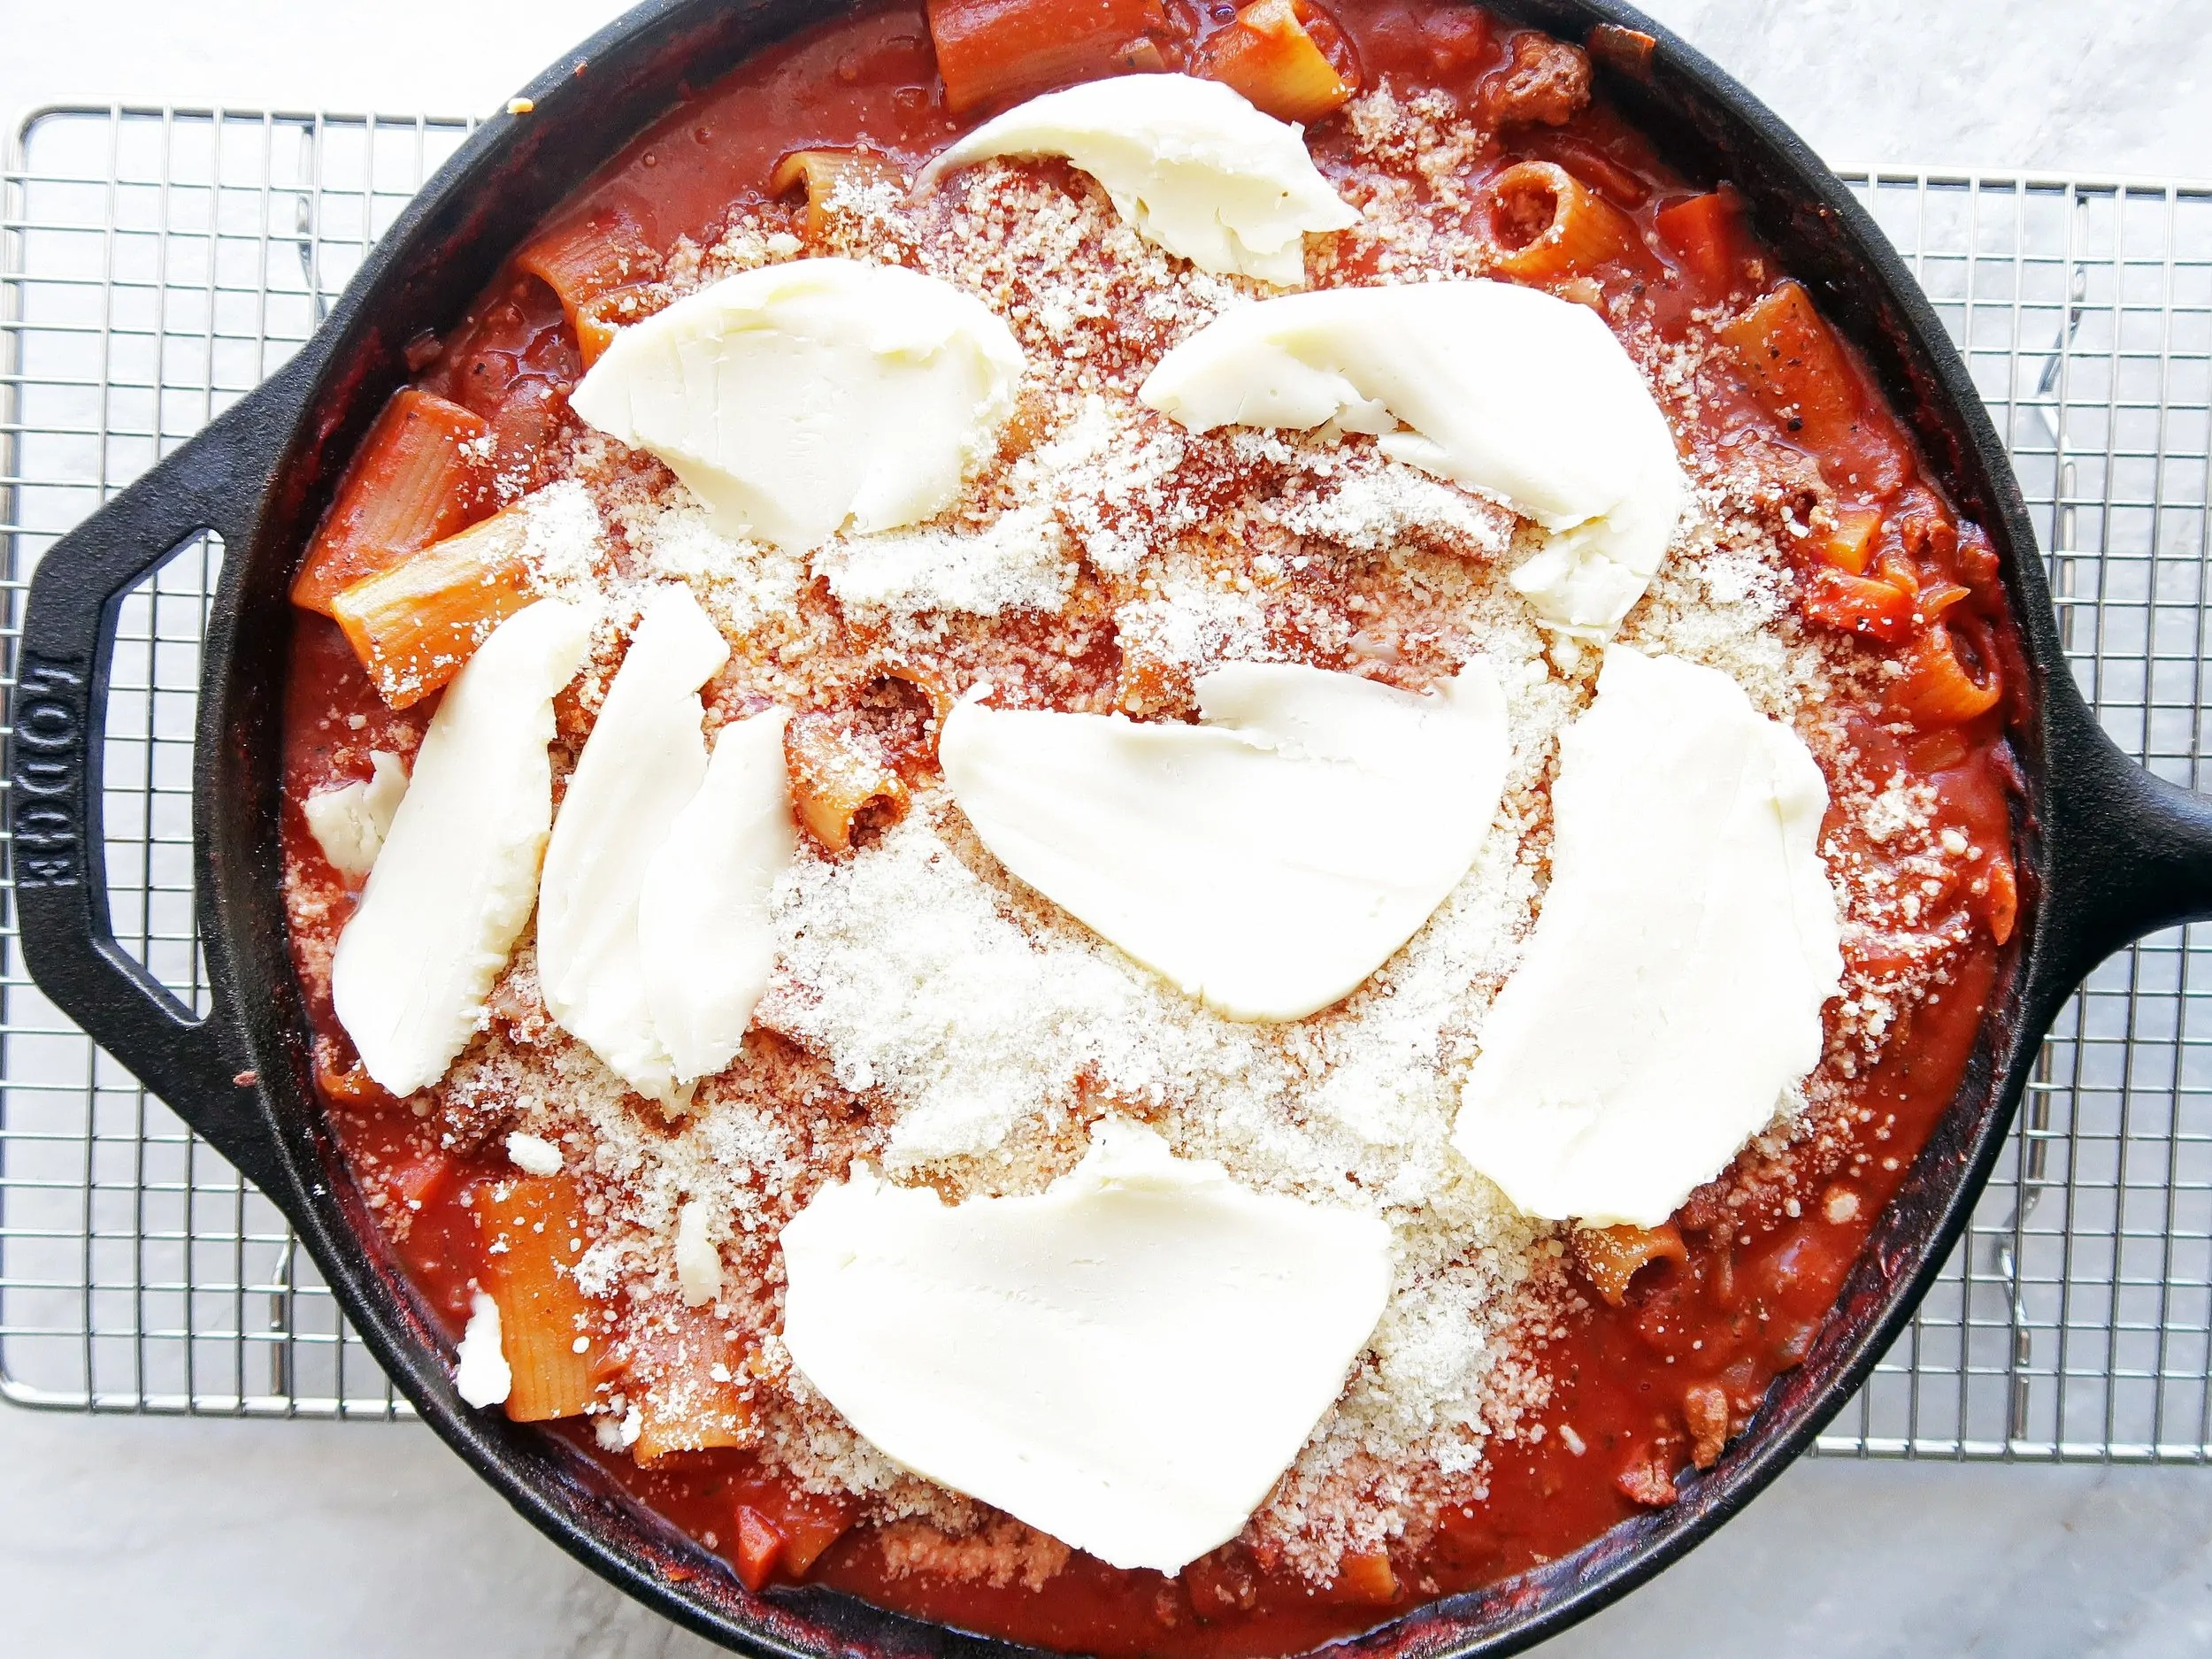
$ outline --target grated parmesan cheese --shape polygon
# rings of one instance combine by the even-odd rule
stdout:
[[[813,556],[813,568],[849,612],[870,620],[886,613],[902,618],[927,612],[957,612],[990,618],[1022,610],[1052,616],[1064,608],[1078,572],[1060,523],[1048,504],[1033,501],[1005,513],[978,532],[961,533],[938,526],[841,539]]]

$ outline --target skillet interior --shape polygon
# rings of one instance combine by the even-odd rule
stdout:
[[[423,328],[449,326],[535,222],[692,83],[704,85],[755,49],[821,18],[826,7],[788,0],[652,0],[529,88],[536,112],[489,125],[381,244],[318,338],[257,402],[271,442],[257,467],[266,495],[240,502],[209,642],[198,777],[202,908],[214,982],[238,1067],[258,1074],[257,1106],[243,1114],[240,1159],[292,1216],[357,1325],[435,1428],[534,1522],[588,1564],[707,1635],[759,1652],[949,1653],[998,1647],[807,1589],[748,1596],[671,1532],[589,1485],[542,1436],[458,1406],[434,1334],[403,1279],[361,1241],[379,1237],[326,1134],[311,1087],[305,1023],[286,950],[276,833],[280,714],[291,613],[284,597],[293,563],[366,426],[403,374],[403,345]],[[1947,1248],[1997,1148],[2035,1038],[2100,931],[2067,923],[2052,880],[2070,859],[2040,835],[2056,804],[2047,786],[2055,762],[2088,774],[2099,762],[2063,695],[2035,685],[2041,716],[2016,735],[2027,782],[2022,869],[2031,873],[2025,950],[2014,956],[1959,1097],[1878,1228],[1810,1358],[1777,1386],[1754,1429],[1709,1472],[1686,1480],[1678,1506],[1633,1521],[1541,1572],[1408,1615],[1357,1645],[1429,1653],[1502,1652],[1548,1635],[1646,1578],[1711,1531],[1799,1453],[1886,1346]],[[1615,55],[1603,89],[1694,180],[1732,180],[1747,196],[1760,230],[1868,358],[1962,511],[1985,524],[2000,547],[2029,654],[2046,671],[2060,661],[2030,531],[1995,436],[1933,317],[1885,243],[1799,142],[1704,61],[1626,9],[1575,0],[1502,0],[1497,12],[1578,41],[1601,21],[1658,37],[1647,65]]]

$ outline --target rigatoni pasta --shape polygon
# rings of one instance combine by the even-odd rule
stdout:
[[[1308,124],[1325,118],[1344,105],[1358,89],[1356,68],[1350,76],[1325,53],[1319,34],[1341,42],[1333,21],[1304,0],[1254,0],[1240,10],[1234,23],[1207,41],[1198,66],[1201,73],[1233,87],[1260,110],[1280,119]]]
[[[795,808],[802,826],[827,850],[838,856],[851,851],[857,829],[884,829],[904,815],[911,803],[909,787],[875,746],[858,737],[851,726],[822,713],[811,712],[794,718],[787,727],[785,743]]]
[[[658,279],[661,261],[632,217],[618,210],[587,217],[543,234],[516,256],[517,268],[543,279],[556,292],[575,333],[584,366],[588,368],[612,341],[625,296]]]
[[[1061,85],[1118,73],[1157,72],[1169,66],[1162,45],[1172,40],[1172,27],[1158,0],[927,0],[927,20],[949,108],[958,115]]]
[[[1670,1222],[1655,1228],[1623,1225],[1600,1228],[1582,1227],[1573,1232],[1571,1247],[1578,1261],[1601,1296],[1610,1305],[1622,1306],[1637,1275],[1655,1262],[1669,1261],[1679,1263],[1687,1261],[1686,1247],[1679,1231]]]
[[[488,1290],[500,1309],[503,1353],[512,1372],[512,1386],[503,1409],[516,1422],[540,1422],[580,1416],[595,1401],[599,1357],[604,1355],[603,1325],[576,1284],[575,1269],[589,1230],[581,1195],[566,1176],[520,1177],[481,1189],[474,1197],[473,1210],[483,1249]]]
[[[1648,255],[1632,221],[1558,164],[1532,159],[1508,166],[1489,181],[1490,217],[1497,248],[1492,257],[1497,269],[1524,282],[1544,283],[1592,273],[1610,264],[1646,264]]]
[[[792,152],[781,159],[769,177],[768,191],[778,197],[799,190],[805,200],[804,234],[809,241],[820,241],[827,226],[829,200],[841,182],[861,188],[872,184],[903,182],[896,167],[879,156],[859,150],[837,150],[811,149]]]
[[[1827,326],[1801,284],[1786,279],[1722,329],[1722,338],[1732,347],[1747,378],[1766,405],[1809,446],[1824,449],[1842,442],[1859,415],[1860,402],[1855,383]]]
[[[672,1309],[626,1338],[621,1373],[639,1402],[638,1434],[632,1449],[640,1464],[649,1466],[675,1455],[757,1445],[762,1436],[744,1388],[757,1353],[740,1333],[710,1315]]]
[[[522,609],[533,596],[524,551],[527,537],[527,509],[518,505],[342,589],[328,608],[389,706],[406,708],[448,685],[498,624]]]
[[[491,469],[488,449],[490,423],[464,407],[419,388],[407,388],[396,394],[376,422],[311,545],[291,592],[294,604],[330,616],[338,594],[358,581],[394,567],[424,548],[454,534],[490,509]]]

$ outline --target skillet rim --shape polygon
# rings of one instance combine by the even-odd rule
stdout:
[[[302,1052],[278,1032],[267,976],[240,973],[234,884],[253,880],[256,861],[205,827],[199,836],[201,905],[220,1026],[234,1026],[262,1080],[252,1101],[269,1153],[263,1185],[291,1217],[374,1351],[436,1430],[527,1517],[604,1577],[704,1635],[759,1652],[807,1653],[773,1611],[821,1601],[828,1592],[705,1601],[668,1579],[695,1558],[688,1546],[635,1526],[627,1554],[598,1535],[605,1507],[544,1455],[541,1437],[489,1428],[453,1400],[439,1342],[361,1246],[377,1235],[357,1203],[350,1213],[313,1129],[270,1096],[280,1072],[297,1093]],[[1788,1464],[1848,1397],[1939,1268],[2001,1144],[2024,1063],[2073,964],[2046,939],[2047,888],[2028,909],[2034,935],[2008,1009],[1993,1007],[1984,1025],[1985,1062],[1944,1118],[1956,1131],[1969,1095],[1980,1090],[1972,1130],[1945,1153],[1939,1202],[1906,1233],[1854,1338],[1832,1341],[1847,1320],[1832,1318],[1805,1368],[1778,1383],[1755,1425],[1712,1475],[1691,1479],[1677,1509],[1626,1524],[1554,1567],[1491,1590],[1428,1604],[1351,1643],[1367,1648],[1461,1654],[1508,1651],[1563,1628],[1679,1557]],[[1492,8],[1574,40],[1594,20],[1650,35],[1659,67],[1683,79],[1747,131],[1801,187],[1800,204],[1824,215],[1880,280],[1880,295],[1902,318],[1899,340],[1933,375],[1917,412],[1933,397],[1959,451],[1931,469],[1955,488],[1959,461],[1973,461],[1979,517],[2004,550],[2015,623],[2045,681],[2039,687],[2029,782],[2043,787],[2059,750],[2081,746],[2065,731],[2067,695],[2047,672],[2059,657],[2032,534],[2002,449],[1932,308],[1853,200],[1786,128],[1731,80],[1649,19],[1606,0],[1509,0]],[[240,776],[238,738],[269,705],[240,695],[240,662],[253,648],[248,572],[266,564],[270,518],[281,518],[302,449],[339,448],[340,433],[316,422],[354,349],[347,395],[361,400],[363,342],[346,334],[373,319],[385,285],[432,217],[514,137],[515,118],[494,119],[381,241],[317,337],[257,398],[262,441],[277,440],[251,510],[229,515],[238,532],[210,628],[196,784],[202,826],[215,825],[268,792]],[[650,0],[526,88],[540,107],[526,122],[549,123],[583,62],[616,56],[672,19],[709,12],[708,0]],[[921,1642],[876,1643],[888,1651],[1010,1650],[1010,1646],[924,1625]],[[1857,1286],[1906,1203],[1901,1194],[1852,1278]],[[2031,787],[2024,836],[2051,826],[2045,787]],[[1615,79],[1607,89],[1629,104],[1635,94]],[[1912,1179],[1932,1175],[1932,1142]],[[1484,1616],[1479,1637],[1455,1612]],[[792,12],[771,3],[729,10]],[[1790,1388],[1821,1368],[1821,1386]],[[1647,113],[1636,123],[1661,142]],[[762,45],[796,31],[777,27]]]

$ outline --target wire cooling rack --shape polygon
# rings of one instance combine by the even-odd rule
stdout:
[[[468,134],[465,121],[114,108],[50,110],[25,126],[0,184],[0,603],[10,674],[26,579],[58,536],[266,375],[296,347],[420,182]],[[2212,930],[2164,933],[2104,964],[2056,1025],[1994,1181],[1912,1327],[1820,1446],[1855,1455],[2207,1463],[2212,1448]],[[2174,781],[2207,787],[2208,417],[2212,394],[2212,185],[1870,169],[1847,175],[1932,296],[2013,450],[2036,520],[2074,670],[2114,737]],[[405,1413],[270,1204],[41,997],[23,972],[10,891],[0,883],[0,1397],[76,1410],[383,1418]],[[191,749],[200,633],[222,549],[205,537],[183,547],[123,604],[106,735],[105,818],[115,933],[180,999],[206,1005],[191,895]]]
[[[26,123],[0,182],[0,585],[9,684],[27,578],[58,537],[266,377],[307,337],[370,247],[470,128],[463,121],[119,108],[50,110]],[[270,1203],[41,996],[23,969],[11,888],[0,884],[0,1395],[25,1405],[102,1411],[388,1417],[405,1411]],[[122,603],[106,723],[104,810],[115,935],[179,998],[204,1010],[209,995],[194,922],[190,791],[200,636],[223,551],[211,535],[185,544]]]

